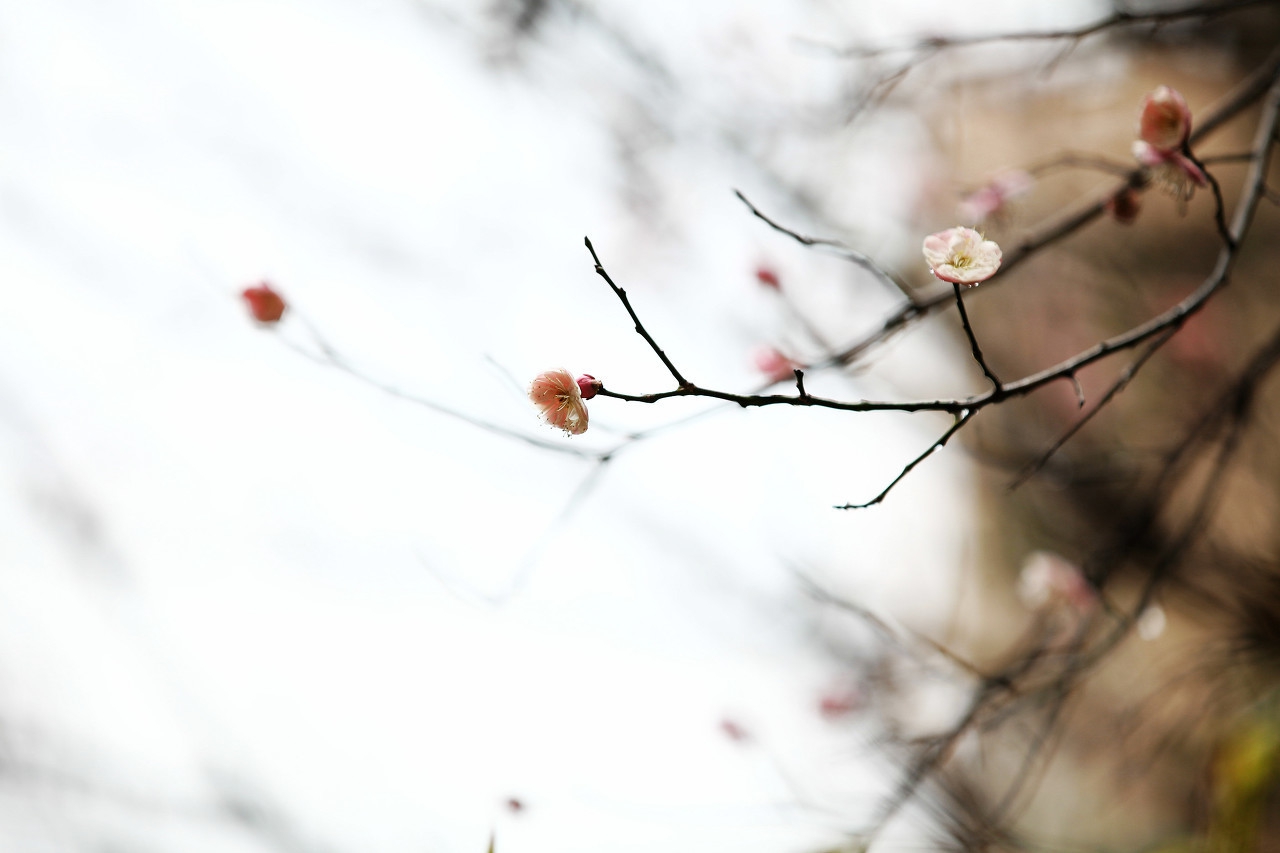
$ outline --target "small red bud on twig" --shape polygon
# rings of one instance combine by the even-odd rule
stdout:
[[[257,285],[247,288],[241,294],[248,306],[251,314],[256,321],[262,324],[274,324],[280,321],[286,309],[286,304],[283,298],[265,281]]]

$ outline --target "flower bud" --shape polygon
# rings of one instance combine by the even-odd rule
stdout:
[[[1120,224],[1130,224],[1136,220],[1141,208],[1141,197],[1132,187],[1125,187],[1116,193],[1107,203],[1107,209]]]
[[[794,363],[775,348],[763,346],[755,350],[753,357],[756,368],[770,380],[774,382],[784,381],[794,376]]]
[[[1168,152],[1181,148],[1189,137],[1191,126],[1191,113],[1183,97],[1178,91],[1167,86],[1161,86],[1144,98],[1141,110],[1139,128],[1139,138],[1159,151]]]
[[[242,297],[246,302],[253,317],[258,322],[264,324],[273,324],[279,322],[286,308],[286,304],[282,297],[272,289],[268,283],[262,281],[259,285],[247,288],[242,293]]]
[[[755,275],[759,283],[764,286],[776,290],[780,290],[780,279],[776,271],[766,265],[761,265],[756,270]]]
[[[603,386],[602,382],[589,374],[584,374],[576,380],[582,399],[587,400],[592,399]]]
[[[958,211],[961,218],[975,224],[994,218],[1001,218],[1007,211],[1008,205],[1011,200],[1028,192],[1034,184],[1034,178],[1025,170],[1010,170],[998,174],[985,185],[962,199],[958,206]]]

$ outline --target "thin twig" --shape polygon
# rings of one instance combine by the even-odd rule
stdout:
[[[1042,469],[1054,454],[1059,450],[1100,412],[1116,396],[1126,388],[1129,383],[1146,362],[1181,328],[1175,325],[1167,328],[1163,334],[1155,338],[1123,371],[1096,405],[1074,423],[1057,439],[1037,457],[1027,464],[1007,487],[1007,491],[1013,492]],[[1083,394],[1078,381],[1072,373],[1071,378],[1075,386],[1081,407],[1084,403]]]
[[[821,248],[870,272],[875,278],[883,283],[896,295],[906,298],[909,303],[914,301],[910,288],[900,279],[880,266],[869,256],[850,247],[842,242],[830,239],[810,237],[799,233],[780,224],[762,212],[740,191],[735,189],[734,194],[749,209],[751,213],[777,232],[781,233],[806,246]]]
[[[307,326],[315,341],[319,354],[314,353],[302,346],[281,338],[286,346],[306,358],[322,366],[335,369],[387,395],[460,421],[489,433],[516,440],[546,450],[587,459],[600,459],[603,453],[561,442],[538,437],[475,417],[439,403],[433,400],[407,392],[395,386],[366,374],[351,364],[348,360],[321,337],[314,327],[308,321]]]
[[[840,505],[833,507],[841,510],[864,509],[881,503],[898,483],[902,481],[912,470],[935,452],[945,446],[952,437],[974,417],[976,411],[965,411],[957,416],[951,427],[922,453],[909,462],[900,472],[880,493],[865,503]]]
[[[973,357],[985,375],[992,383],[994,387],[992,401],[998,399],[1003,386],[986,362],[971,325],[961,293],[961,284],[953,284],[955,300],[963,328],[970,344]]]
[[[597,274],[606,281],[622,303],[633,321],[635,330],[646,341],[669,371],[680,388],[689,388],[693,386],[685,379],[646,329],[633,308],[624,289],[615,284],[602,265],[596,252],[589,238],[584,238],[584,242],[594,261]]]

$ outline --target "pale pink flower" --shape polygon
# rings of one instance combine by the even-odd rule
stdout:
[[[1097,599],[1095,591],[1078,567],[1061,556],[1049,552],[1037,551],[1030,555],[1024,564],[1019,577],[1018,595],[1028,608],[1038,608],[1047,604],[1064,603],[1080,613],[1087,612],[1095,606]]]
[[[1004,212],[1009,201],[1029,191],[1034,184],[1034,179],[1028,172],[1021,170],[1010,170],[996,175],[992,180],[960,201],[958,208],[961,218],[976,224],[992,217],[997,217]]]
[[[985,240],[979,232],[967,227],[959,226],[925,237],[923,245],[924,256],[934,276],[944,281],[969,286],[975,285],[990,278],[999,268],[1003,256],[999,247],[994,241]]]
[[[1150,168],[1153,182],[1162,189],[1182,201],[1190,199],[1196,187],[1204,187],[1208,183],[1206,175],[1195,163],[1178,149],[1162,150],[1143,140],[1135,140],[1132,148],[1135,158],[1143,165]]]
[[[754,351],[753,358],[756,368],[769,379],[774,382],[783,381],[794,377],[794,363],[774,347],[761,346]]]
[[[1167,86],[1161,86],[1146,96],[1142,104],[1139,126],[1139,139],[1159,151],[1168,152],[1181,148],[1189,137],[1191,126],[1191,113],[1184,98],[1178,91]]]
[[[545,372],[536,377],[531,384],[529,395],[533,403],[538,407],[547,423],[574,435],[584,433],[588,426],[588,414],[579,383],[567,370],[554,370]]]

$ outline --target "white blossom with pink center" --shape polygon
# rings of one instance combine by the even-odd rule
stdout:
[[[926,236],[923,245],[923,253],[933,275],[944,281],[969,286],[973,286],[992,277],[1000,267],[1002,256],[1001,248],[993,241],[987,240],[976,230],[960,226]]]

